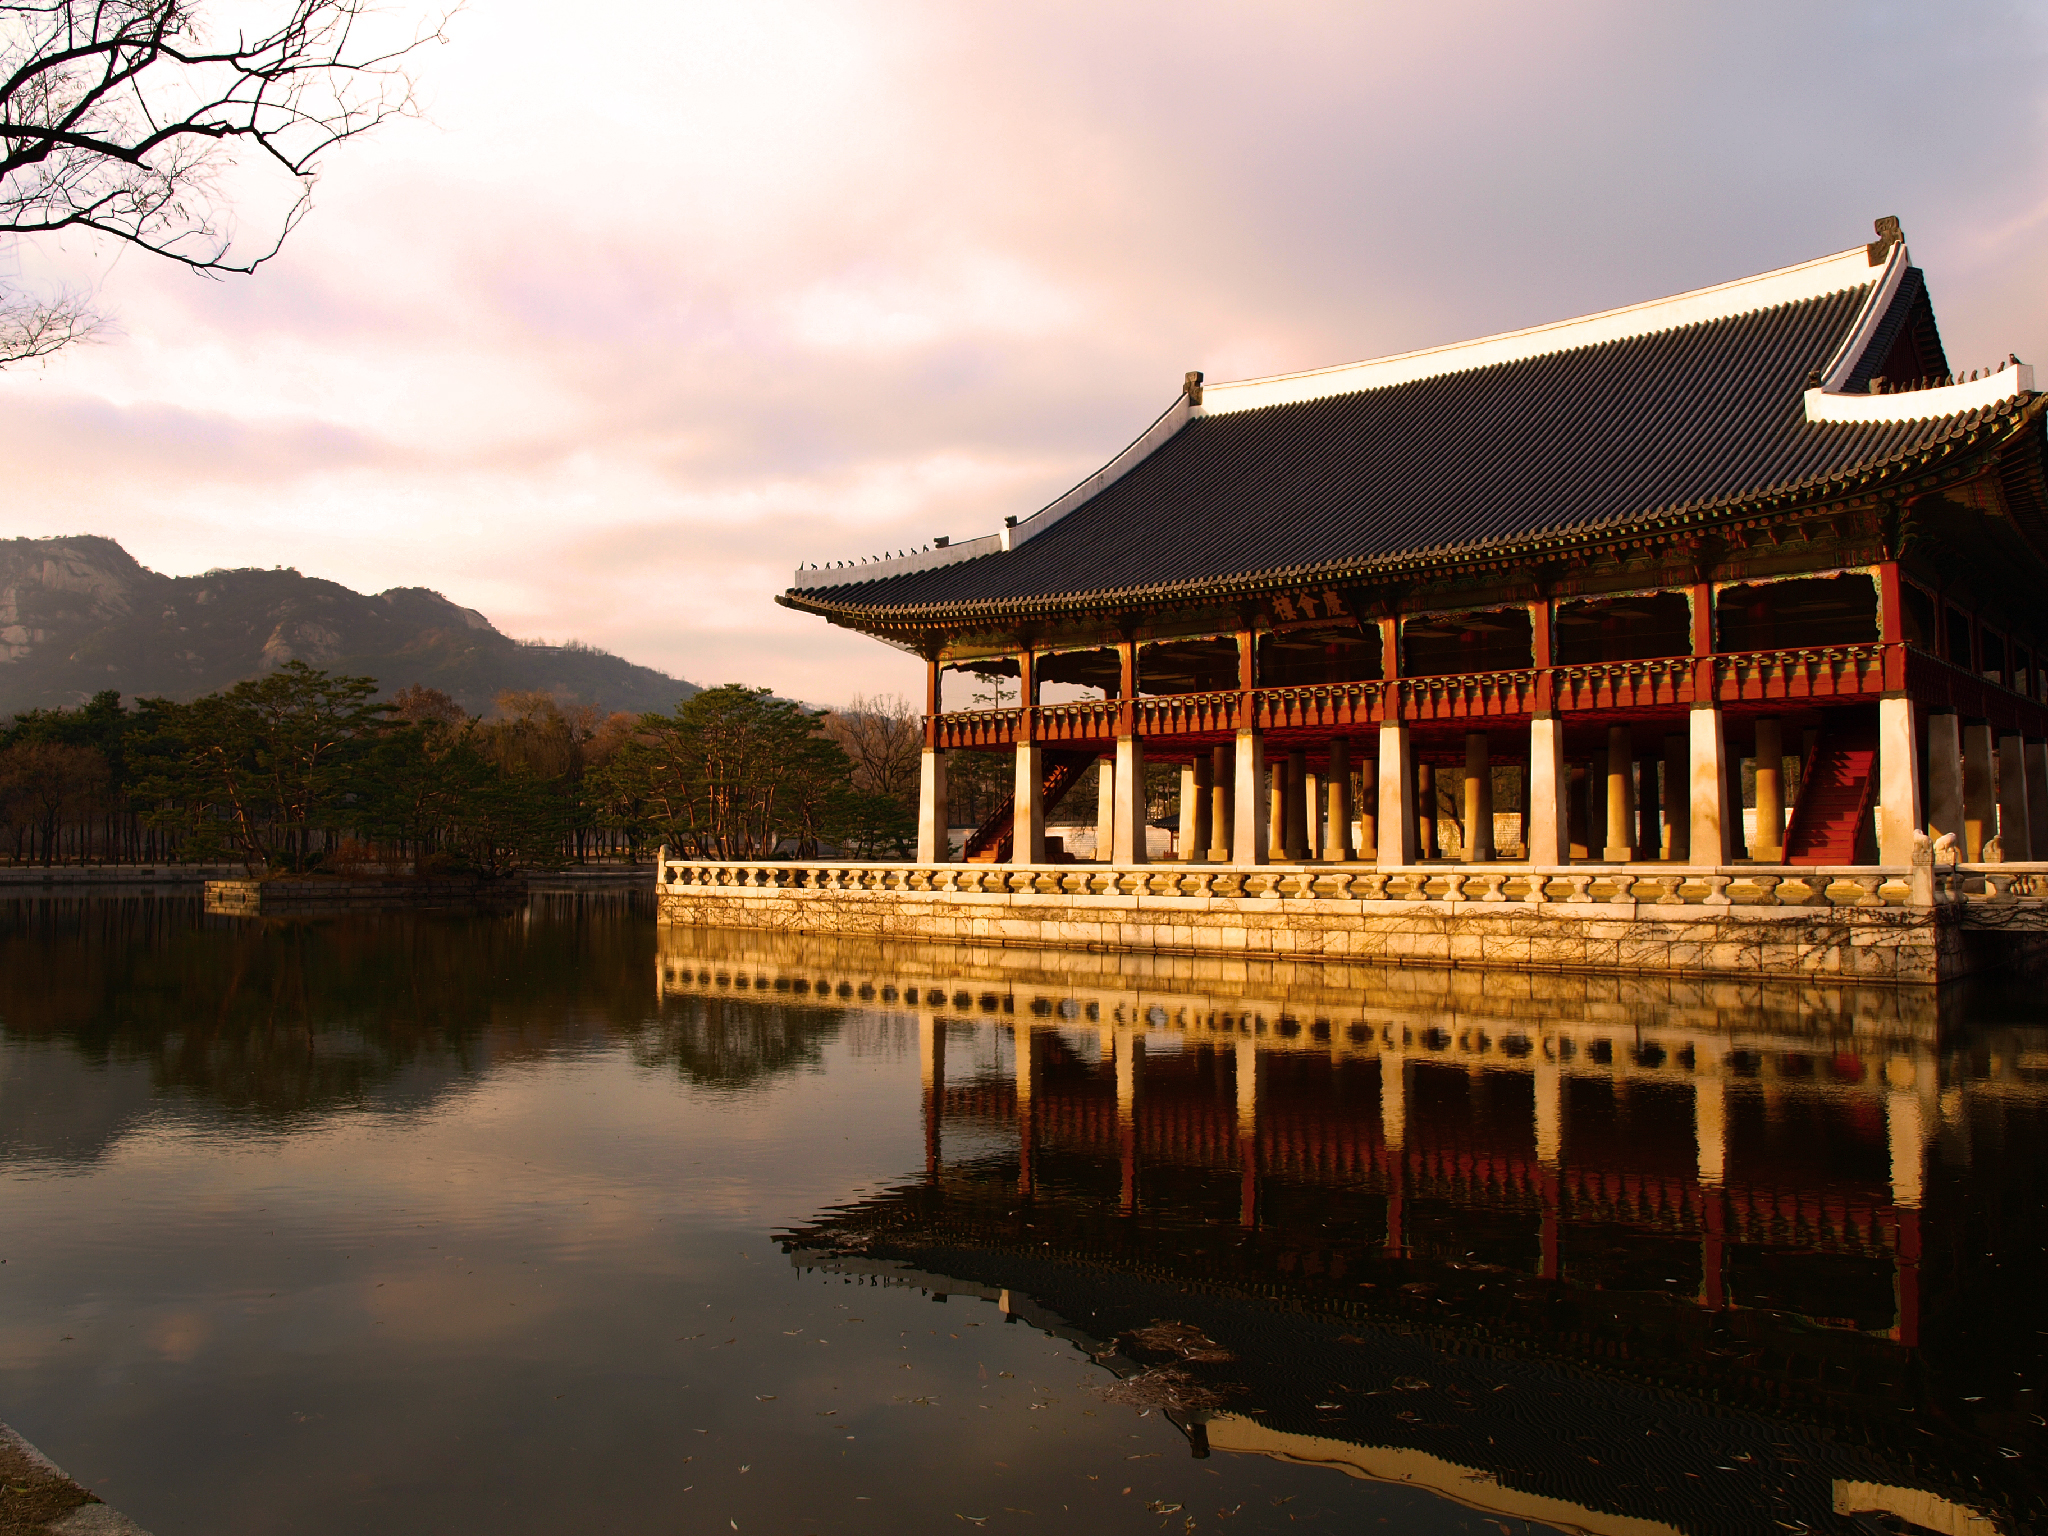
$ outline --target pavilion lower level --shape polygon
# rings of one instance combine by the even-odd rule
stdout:
[[[1122,687],[1104,699],[943,714],[934,663],[921,788],[919,862],[947,860],[947,759],[963,751],[1013,754],[1015,795],[970,836],[962,857],[1026,865],[1045,863],[1047,805],[1099,760],[1098,854],[1116,866],[1146,863],[1146,764],[1180,765],[1179,860],[1231,864],[1375,861],[1384,869],[1453,854],[1468,863],[1495,860],[1495,771],[1507,768],[1520,785],[1520,858],[1540,867],[1589,862],[1910,864],[1916,832],[1953,833],[1961,859],[2048,860],[2048,710],[2033,660],[1987,672],[1974,656],[1951,659],[1892,636],[1872,642],[1723,653],[1701,646],[1688,656],[1282,686],[1255,686],[1255,634],[1239,635],[1240,688],[1197,693],[1141,694],[1137,641],[1120,644]],[[1035,699],[1030,653],[1018,658],[1025,700]],[[1456,785],[1449,819],[1437,814],[1447,778]]]

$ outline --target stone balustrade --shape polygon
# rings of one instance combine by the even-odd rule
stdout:
[[[1422,865],[1382,872],[1369,865],[1236,867],[1220,865],[1161,864],[1152,866],[919,864],[824,861],[700,861],[667,859],[658,868],[663,892],[701,894],[775,891],[1000,894],[1467,904],[1694,906],[1868,907],[1912,905],[1909,870],[1870,867],[1734,866],[1716,868],[1576,865],[1552,868]],[[1934,874],[1935,901],[2048,899],[2048,864],[1945,866]]]

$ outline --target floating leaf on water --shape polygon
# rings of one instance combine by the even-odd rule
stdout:
[[[1179,1503],[1170,1503],[1157,1500],[1148,1503],[1146,1507],[1150,1512],[1163,1515],[1181,1511],[1184,1506]]]
[[[1422,1391],[1430,1389],[1430,1383],[1418,1377],[1406,1376],[1395,1378],[1391,1384],[1395,1389],[1403,1391]]]

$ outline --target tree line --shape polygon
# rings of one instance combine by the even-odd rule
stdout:
[[[757,688],[731,684],[694,694],[669,714],[606,713],[543,693],[505,692],[491,717],[471,716],[444,692],[416,685],[381,699],[375,678],[331,674],[299,661],[189,702],[142,698],[130,709],[111,691],[76,709],[29,710],[0,733],[0,854],[17,863],[225,861],[264,871],[348,871],[395,867],[492,875],[647,852],[660,843],[691,857],[742,858],[836,850],[853,857],[904,856],[914,840],[919,727],[900,699],[856,700],[846,711],[815,711]]]

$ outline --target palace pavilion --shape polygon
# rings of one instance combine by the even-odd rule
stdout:
[[[1046,812],[1098,760],[1109,862],[1146,862],[1146,763],[1181,767],[1179,858],[1236,865],[1496,857],[1496,784],[1521,813],[1501,845],[1539,868],[1584,861],[1906,866],[1918,834],[1953,834],[1965,860],[2048,860],[2048,489],[2043,480],[2044,402],[2027,363],[1957,370],[1894,218],[1865,246],[1715,287],[1475,341],[1296,374],[1219,384],[1190,372],[1178,399],[1129,447],[1063,497],[991,534],[878,561],[801,569],[779,601],[919,654],[928,664],[919,861],[948,859],[947,759],[962,751],[1013,755],[1016,795],[976,830],[959,857],[1044,863]],[[1015,680],[1016,707],[945,711],[941,682],[962,672]]]

